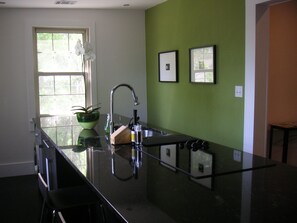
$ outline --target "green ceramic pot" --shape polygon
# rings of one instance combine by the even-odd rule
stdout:
[[[82,112],[76,113],[77,120],[79,124],[80,124],[82,128],[87,129],[91,129],[95,127],[99,119],[100,115],[101,114],[97,111],[90,113],[86,113]]]
[[[74,146],[72,150],[75,152],[82,152],[86,150],[87,148],[92,147],[94,148],[101,147],[100,137],[99,139],[98,134],[95,129],[82,129],[78,137],[77,144],[78,145]]]

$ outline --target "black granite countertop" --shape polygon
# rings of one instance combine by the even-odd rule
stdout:
[[[55,144],[58,151],[84,179],[88,181],[120,214],[128,222],[226,222],[290,222],[297,217],[297,169],[284,164],[278,163],[234,149],[226,147],[209,142],[207,148],[192,149],[187,143],[181,143],[147,147],[130,145],[114,146],[110,145],[104,131],[106,116],[103,115],[94,130],[82,130],[73,117],[55,117],[41,120],[41,129]],[[127,119],[118,117],[118,121],[126,125]]]

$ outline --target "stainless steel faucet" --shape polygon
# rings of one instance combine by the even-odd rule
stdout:
[[[120,87],[126,87],[131,90],[133,99],[134,101],[134,106],[139,105],[138,98],[136,95],[134,90],[130,85],[126,84],[120,84],[115,86],[114,86],[111,91],[110,94],[110,135],[114,132],[114,128],[113,115],[113,95],[117,88],[118,89]]]

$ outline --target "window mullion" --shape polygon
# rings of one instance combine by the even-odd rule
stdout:
[[[54,96],[56,96],[56,76],[54,74],[53,79],[54,77]]]
[[[53,33],[51,33],[52,38],[51,36],[51,38],[52,42],[51,40],[52,44],[52,49],[53,53],[55,49],[54,48],[54,44]]]
[[[63,76],[68,75],[77,76],[81,76],[84,74],[81,72],[37,72],[37,75],[40,76]]]

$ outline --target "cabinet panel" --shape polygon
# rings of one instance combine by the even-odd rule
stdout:
[[[50,190],[59,188],[57,186],[57,173],[56,166],[55,149],[51,143],[43,137],[41,137],[41,146],[39,146],[39,153],[38,168],[40,173],[42,174],[48,185]]]

